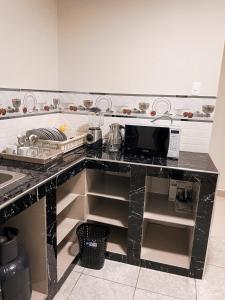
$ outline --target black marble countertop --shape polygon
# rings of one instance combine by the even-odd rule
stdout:
[[[164,167],[169,168],[186,170],[193,171],[208,173],[219,173],[215,166],[210,157],[207,153],[199,153],[180,151],[180,156],[178,160],[165,158],[155,157],[147,157],[135,155],[125,155],[121,152],[117,152],[111,153],[105,151],[99,150],[100,151],[86,150],[86,158],[91,159],[106,161],[113,161],[122,163],[139,164],[152,166],[157,167]]]
[[[48,181],[69,168],[87,159],[92,160],[134,164],[148,165],[148,166],[168,168],[177,169],[207,173],[214,173],[219,174],[209,155],[204,153],[180,152],[180,156],[179,160],[174,160],[162,158],[146,158],[138,156],[126,156],[122,153],[110,153],[101,150],[96,151],[86,150],[85,148],[81,148],[66,154],[61,158],[50,165],[46,165],[46,166],[28,163],[11,161],[10,160],[0,159],[0,170],[6,170],[13,171],[25,174],[26,176],[20,180],[1,189],[0,190],[0,209],[6,206],[43,183]]]

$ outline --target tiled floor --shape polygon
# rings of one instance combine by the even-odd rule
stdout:
[[[193,300],[191,299],[204,300],[225,300],[225,217],[225,199],[217,199],[215,207],[215,215],[211,232],[212,235],[209,243],[207,264],[204,279],[198,280],[151,270],[137,267],[112,261],[106,260],[104,268],[99,271],[87,269],[77,266],[68,278],[54,299],[55,300],[148,300],[161,300],[184,299]]]

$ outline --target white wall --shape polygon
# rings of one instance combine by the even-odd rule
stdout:
[[[225,37],[225,1],[219,0],[192,0],[188,1],[174,0],[109,0],[105,1],[97,0],[58,0],[59,26],[59,85],[61,89],[84,91],[93,91],[141,93],[190,94],[192,81],[202,81],[202,95],[216,95],[224,41]]]
[[[57,4],[56,0],[0,0],[0,87],[18,88],[49,89],[57,89],[58,84],[57,75]]]
[[[224,53],[222,66],[220,80],[218,96],[216,107],[215,115],[215,119],[212,133],[210,147],[210,153],[220,173],[218,188],[222,190],[225,190],[225,135],[224,137],[225,129],[225,47],[224,49]]]

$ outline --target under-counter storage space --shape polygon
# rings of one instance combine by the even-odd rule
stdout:
[[[75,202],[79,195],[84,195],[85,193],[85,172],[81,172],[57,188],[57,215],[58,215],[65,209],[73,203]]]
[[[91,195],[87,195],[87,220],[101,222],[107,224],[109,224],[122,227],[128,227],[128,204],[130,203],[123,201],[118,201],[113,199],[96,196]]]
[[[107,246],[107,251],[114,253],[122,254],[123,255],[127,255],[127,246],[128,230],[125,228],[120,228],[115,226],[111,226],[107,225],[109,227],[110,231],[110,233]]]
[[[57,273],[58,281],[62,277],[64,273],[78,254],[79,252],[78,242],[75,231],[79,224],[84,221],[85,217],[84,215],[85,199],[85,172],[81,172],[60,186],[57,190],[57,248]]]
[[[76,198],[76,200],[66,207],[57,217],[57,245],[59,245],[67,236],[70,232],[75,230],[75,229],[81,221],[84,221],[84,196],[78,195]]]
[[[92,223],[105,226],[109,228],[110,233],[108,238],[107,247],[107,252],[117,253],[118,254],[127,255],[127,246],[128,234],[128,230],[129,229],[102,223],[95,221],[88,221],[88,223]]]
[[[179,180],[175,180],[168,178],[149,177],[146,177],[145,203],[141,254],[141,258],[147,260],[174,266],[182,267],[188,269],[190,265],[196,215],[199,191],[199,183]]]
[[[46,240],[47,242],[46,217],[46,213],[45,209],[46,205],[46,200],[43,198],[19,214],[8,221],[4,226],[11,226],[16,228],[19,230],[19,234],[18,238],[21,242],[29,258],[29,262],[31,275],[32,287],[32,300],[38,299],[41,300],[46,298],[48,294],[48,278],[47,255],[47,247]]]
[[[158,221],[170,224],[179,224],[189,226],[193,226],[195,225],[195,221],[194,216],[192,212],[176,212],[174,208],[174,205],[168,201],[168,195],[159,194],[151,193],[146,193],[145,198],[145,206],[144,219],[146,219],[154,221]]]
[[[142,245],[141,252],[141,258],[147,260],[165,264],[175,266],[186,268],[188,269],[190,266],[192,245],[193,241],[193,229],[186,227],[177,227],[147,222],[149,221],[145,221],[144,224]]]
[[[193,227],[195,225],[196,211],[198,199],[199,189],[199,184],[195,182],[191,182],[179,180],[175,180],[166,178],[146,177],[146,185],[145,202],[144,219],[151,221],[154,221],[166,223],[169,225],[181,225]]]
[[[78,240],[75,231],[76,230],[72,231],[71,231],[67,238],[62,241],[58,247],[57,254],[57,275],[58,281],[59,281],[67,269],[71,264],[79,253],[79,245]]]
[[[125,173],[118,173],[95,170],[88,169],[86,174],[87,184],[87,194],[92,195],[106,197],[114,199],[123,200],[127,201],[129,199],[130,177]]]

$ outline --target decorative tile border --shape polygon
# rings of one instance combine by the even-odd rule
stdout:
[[[171,106],[171,113],[174,114],[176,109],[181,109],[194,112],[202,110],[202,105],[208,104],[212,105],[216,104],[216,96],[203,96],[181,95],[172,95],[150,94],[108,93],[98,92],[88,92],[66,91],[47,90],[6,88],[0,88],[0,108],[12,107],[11,99],[16,98],[21,99],[21,107],[20,109],[21,113],[8,113],[4,116],[0,115],[0,119],[18,118],[60,112],[57,110],[50,110],[49,112],[43,111],[24,113],[22,112],[23,102],[26,95],[29,94],[33,95],[37,101],[37,107],[40,107],[40,104],[49,106],[53,104],[53,99],[56,98],[60,99],[61,104],[73,104],[76,106],[83,105],[83,100],[88,99],[93,100],[93,107],[98,97],[106,97],[110,99],[112,103],[112,108],[113,112],[106,114],[107,116],[118,117],[116,116],[123,117],[142,118],[151,117],[149,113],[145,115],[138,114],[138,113],[130,115],[117,113],[117,107],[122,105],[131,109],[139,109],[139,102],[147,102],[150,106],[148,111],[153,109],[154,101],[159,98],[170,100]],[[193,121],[206,121],[213,122],[213,113],[211,118],[201,118],[189,119]],[[85,114],[86,112],[79,111],[79,114]],[[182,115],[181,117],[175,119],[183,119]]]

